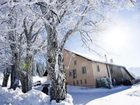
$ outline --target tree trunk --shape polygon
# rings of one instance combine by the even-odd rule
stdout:
[[[25,93],[31,90],[32,88],[32,76],[23,71],[20,73],[20,79],[22,86],[22,92]]]
[[[11,84],[10,88],[14,89],[14,90],[18,87],[19,83],[19,73],[20,69],[19,71],[20,66],[19,68],[20,64],[20,54],[18,53],[14,53],[13,58],[14,56],[14,63],[11,68]]]
[[[14,83],[15,78],[14,80],[15,76],[15,64],[13,64],[11,68],[11,83],[10,88],[12,88]]]
[[[3,82],[2,83],[2,87],[7,87],[9,76],[9,74],[4,74]]]
[[[66,97],[66,80],[63,63],[63,57],[62,50],[59,49],[57,38],[57,34],[55,30],[51,30],[53,29],[51,27],[47,27],[48,37],[47,41],[48,39],[47,55],[48,58],[47,63],[48,66],[47,67],[48,73],[50,77],[51,81],[50,94],[51,100],[56,100],[56,102],[60,102],[60,100],[64,100]]]
[[[24,31],[26,39],[27,42],[25,43],[27,44],[26,51],[26,58],[25,59],[23,71],[20,75],[22,87],[22,91],[25,93],[31,90],[32,88],[32,79],[33,71],[32,73],[33,59],[33,54],[31,53],[33,53],[31,48],[33,41],[32,43],[33,38],[32,37],[32,33],[33,27],[36,21],[32,23],[33,24],[29,27],[28,27],[27,29],[26,22],[27,22],[26,19],[26,17],[23,22]],[[28,33],[28,29],[29,28],[29,31]]]
[[[12,65],[12,70],[11,70],[11,86],[9,87],[15,90],[19,84],[19,75],[18,75],[17,67],[16,66],[18,64]],[[19,65],[18,66],[19,66]]]
[[[51,70],[52,74],[51,72],[51,78],[53,78],[52,81],[50,90],[51,100],[56,100],[56,102],[60,102],[60,100],[64,100],[66,97],[67,92],[66,89],[66,81],[64,69],[63,66],[64,68],[63,63],[63,55],[58,52],[60,54],[55,55],[57,56],[56,59],[54,58],[56,61],[55,61],[56,63],[55,64],[51,64],[51,67],[48,69]],[[55,69],[55,70],[52,68],[53,66]],[[57,70],[58,68],[58,72]]]
[[[25,60],[25,67],[22,69],[24,69],[20,74],[20,78],[22,86],[22,92],[26,93],[27,92],[31,90],[32,88],[32,56],[27,54],[27,56]]]
[[[56,28],[56,23],[54,19],[53,18],[53,14],[52,12],[48,12],[48,14],[47,11],[48,11],[47,4],[43,3],[45,2],[41,2],[37,4],[40,5],[41,10],[42,12],[42,14],[44,14],[47,21],[50,20],[51,20],[53,21],[49,24],[51,25],[45,24],[45,26],[47,34],[47,67],[48,75],[50,76],[51,82],[50,93],[50,97],[51,99],[49,100],[56,100],[56,102],[60,102],[60,100],[64,100],[66,97],[66,80],[63,63],[63,57],[62,50],[59,45],[58,41],[57,37],[58,39]],[[47,14],[46,16],[46,14],[47,12]]]
[[[18,45],[15,43],[10,43],[10,47],[12,52],[12,63],[13,65],[11,67],[11,83],[10,88],[14,89],[18,86],[18,82],[15,82],[19,80],[18,72],[19,70],[19,68],[20,64],[19,66],[20,62],[19,64],[20,60],[20,54],[18,50],[16,49],[18,49]],[[15,42],[16,37],[15,39],[15,33],[13,31],[9,31],[8,33],[9,37],[9,40],[13,42]],[[11,20],[12,22],[12,19]]]

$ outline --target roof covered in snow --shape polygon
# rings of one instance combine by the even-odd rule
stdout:
[[[91,56],[88,56],[84,54],[74,51],[67,49],[64,50],[71,53],[72,53],[76,55],[84,58],[90,61],[92,61],[98,63],[106,64],[111,65],[122,67],[123,67],[125,66],[114,64],[115,63],[111,63],[103,61],[99,61],[95,59]]]
[[[96,63],[100,63],[110,65],[124,68],[126,72],[127,72],[129,76],[131,76],[134,80],[135,78],[135,76],[130,73],[132,72],[130,72],[125,68],[127,67],[124,67],[124,66],[111,63],[100,61],[98,61],[96,60],[91,57],[84,55],[84,54],[73,51],[71,51],[67,49],[64,50],[71,53],[72,53],[76,55],[84,58],[88,60]]]

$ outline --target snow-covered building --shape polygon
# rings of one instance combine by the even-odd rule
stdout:
[[[80,86],[93,87],[97,87],[97,80],[103,78],[109,78],[111,80],[112,84],[118,85],[123,84],[124,80],[125,82],[129,82],[133,80],[134,80],[134,78],[127,70],[124,66],[117,65],[109,63],[104,62],[96,61],[95,60],[84,56],[84,55],[74,52],[67,50],[65,50],[64,53],[64,62],[66,73],[67,80],[67,84],[72,85]]]

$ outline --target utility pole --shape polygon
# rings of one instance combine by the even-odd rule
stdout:
[[[110,80],[111,84],[110,82],[110,87],[111,89],[113,85],[112,84],[112,78],[109,66],[107,58],[107,55],[105,54],[106,66],[108,74],[108,76]]]

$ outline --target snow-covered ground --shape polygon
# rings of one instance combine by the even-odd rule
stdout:
[[[67,94],[67,98],[63,101],[59,103],[59,104],[54,101],[53,100],[50,104],[50,97],[39,90],[37,89],[39,89],[38,86],[34,87],[35,88],[25,94],[23,93],[22,93],[21,89],[17,88],[15,91],[12,89],[8,89],[10,85],[10,83],[8,83],[8,87],[1,87],[2,82],[3,78],[3,75],[0,71],[0,105],[73,105],[73,100],[71,96],[72,95]],[[33,78],[33,82],[41,81],[39,82],[43,83],[46,83],[47,78],[45,77],[41,78],[37,76],[36,76],[34,77]]]
[[[87,105],[139,105],[140,103],[140,85],[136,85],[138,86],[133,86],[132,88],[119,92],[105,97],[94,100],[91,101],[86,104]]]
[[[134,86],[131,88],[125,87],[123,86],[112,89],[94,89],[84,88],[78,87],[68,86],[68,90],[70,94],[71,92],[74,99],[74,105],[139,105],[140,101],[140,85],[136,85],[138,86]],[[49,100],[49,96],[48,96],[40,91],[33,89],[27,93],[25,94],[22,93],[20,89],[16,89],[16,91],[10,90],[9,90],[6,88],[4,88],[0,87],[0,105],[68,105],[72,105],[72,99],[70,95],[68,95],[67,99],[64,101],[58,104],[57,104],[54,102],[51,103],[53,104],[50,104]],[[73,95],[78,94],[75,96]],[[76,90],[73,90],[74,89]],[[124,90],[125,89],[127,90]]]
[[[92,89],[94,88],[87,88],[72,86],[68,86],[68,93],[72,95],[73,99],[74,105],[85,105],[89,102],[96,99],[101,99],[99,98],[105,97],[109,95],[114,94],[121,91],[131,88],[129,85],[129,87],[127,86],[122,86],[116,87],[112,89],[98,88],[94,89],[96,88]],[[115,105],[113,104],[107,104],[110,105]]]
[[[49,102],[50,97],[39,90],[35,90],[37,89],[35,88],[25,94],[21,92],[21,89],[17,88],[15,91],[7,88],[3,88],[0,86],[0,105],[73,105],[73,104],[76,105],[139,105],[140,101],[140,84],[129,87],[131,86],[122,86],[116,87],[112,89],[98,88],[95,89],[91,88],[80,87],[72,86],[68,86],[68,93],[66,100],[65,100],[58,104],[55,102],[54,101],[50,104],[50,100]],[[39,80],[42,82],[44,82],[46,78],[34,77],[34,82],[35,82]],[[0,84],[2,83],[2,75],[0,72]],[[72,94],[72,98],[71,96]]]
[[[17,88],[14,92],[14,90],[0,87],[0,105],[50,105],[50,97],[47,95],[38,90],[33,89],[25,94],[21,92],[21,90]],[[70,95],[67,95],[67,99],[58,104],[54,101],[53,101],[51,105],[73,105],[72,103],[72,99]]]

